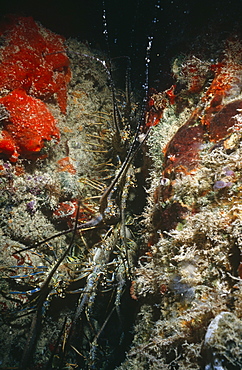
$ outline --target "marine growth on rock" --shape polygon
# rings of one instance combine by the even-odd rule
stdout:
[[[234,36],[224,42],[224,51],[219,51],[217,59],[212,55],[213,64],[193,56],[175,59],[172,69],[180,87],[174,91],[175,99],[174,104],[162,103],[159,107],[163,93],[154,93],[151,97],[158,112],[162,109],[162,117],[150,133],[147,144],[149,156],[152,162],[147,190],[148,202],[144,216],[145,231],[144,236],[149,249],[140,259],[131,288],[132,297],[141,301],[140,316],[137,320],[132,348],[127,355],[127,360],[118,368],[123,370],[139,368],[160,369],[176,368],[183,369],[238,369],[242,367],[241,356],[241,297],[242,291],[241,276],[241,248],[242,208],[241,199],[242,179],[241,175],[242,141],[241,131],[242,87],[242,44],[238,37]]]
[[[126,155],[131,134],[127,131],[125,118],[120,123],[120,132],[116,131],[113,115],[113,102],[109,76],[99,53],[98,57],[88,46],[74,40],[65,41],[30,18],[11,16],[1,24],[2,45],[0,49],[0,219],[1,264],[0,297],[1,314],[0,325],[1,366],[35,370],[49,365],[53,368],[71,367],[70,362],[81,368],[88,368],[93,363],[100,368],[108,361],[115,363],[120,355],[120,340],[129,335],[128,326],[125,335],[123,329],[107,319],[107,314],[117,320],[117,312],[114,307],[120,308],[124,306],[122,296],[126,290],[126,300],[131,301],[126,289],[127,272],[134,262],[136,246],[127,222],[120,227],[120,203],[126,214],[129,190],[136,183],[132,164],[128,169],[127,175],[129,180],[125,180],[111,192],[105,211],[105,223],[100,212],[100,199],[114,177]],[[96,350],[95,342],[103,331],[103,324],[109,331],[107,343]],[[120,113],[125,105],[124,94],[120,92],[119,107]],[[129,258],[123,242],[128,236]],[[107,356],[103,356],[103,349]]]
[[[211,54],[207,59],[195,54],[174,58],[171,68],[175,83],[162,92],[150,90],[142,120],[136,118],[137,104],[125,98],[125,93],[116,90],[107,68],[106,57],[76,40],[65,41],[30,18],[10,16],[1,23],[0,32],[3,42],[0,48],[0,196],[1,290],[0,306],[2,312],[0,342],[2,350],[1,367],[35,370],[40,368],[67,369],[115,369],[124,370],[149,369],[210,370],[217,368],[225,370],[242,368],[241,352],[242,326],[242,283],[241,231],[242,225],[242,130],[242,42],[235,36],[223,41],[218,51],[211,45]],[[141,152],[135,159],[134,154],[145,136]],[[136,119],[139,132],[132,125]]]
[[[36,159],[36,152],[40,152],[44,146],[44,142],[52,138],[59,139],[59,131],[56,125],[56,120],[46,104],[54,100],[62,113],[66,113],[67,97],[67,86],[71,77],[70,68],[63,37],[57,35],[38,24],[30,17],[23,17],[11,15],[4,18],[0,25],[0,35],[2,42],[0,49],[0,97],[1,123],[2,129],[0,141],[0,152],[15,163],[19,156]]]
[[[9,15],[2,20],[0,27],[0,35],[3,42],[0,51],[0,91],[11,91],[20,88],[24,89],[29,95],[33,96],[45,101],[55,98],[63,114],[66,112],[67,96],[67,85],[70,80],[71,72],[64,42],[64,37],[57,35],[34,21],[32,17],[25,17]]]

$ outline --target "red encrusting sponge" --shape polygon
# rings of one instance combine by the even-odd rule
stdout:
[[[6,96],[0,99],[1,113],[6,117],[3,124],[2,133],[2,139],[0,139],[0,151],[9,157],[12,162],[16,161],[20,155],[24,157],[31,158],[31,154],[38,152],[43,148],[45,140],[49,140],[53,137],[58,140],[60,137],[59,131],[56,125],[56,121],[44,102],[39,99],[30,96],[22,89],[17,89]]]
[[[35,22],[32,17],[21,17],[9,14],[0,25],[0,36],[3,43],[0,49],[0,97],[0,118],[2,129],[0,140],[0,151],[14,163],[19,156],[31,158],[31,153],[35,153],[34,157],[43,148],[45,139],[50,141],[52,137],[59,139],[59,131],[56,127],[56,121],[45,103],[56,101],[62,113],[66,114],[67,98],[67,86],[71,76],[68,58],[65,51],[64,38],[51,32]]]

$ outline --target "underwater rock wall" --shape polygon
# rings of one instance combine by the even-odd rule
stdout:
[[[132,297],[140,302],[140,310],[134,332],[133,345],[127,355],[127,359],[119,369],[135,369],[139,368],[160,369],[238,369],[242,368],[241,335],[241,296],[242,292],[241,277],[241,191],[242,181],[241,172],[242,144],[241,140],[242,76],[242,43],[236,36],[224,42],[224,50],[212,63],[192,55],[175,60],[172,69],[177,82],[173,101],[164,101],[164,93],[155,93],[151,96],[153,111],[148,113],[147,123],[151,122],[149,117],[163,115],[158,124],[153,118],[154,125],[147,140],[148,154],[152,161],[147,187],[148,204],[144,216],[144,238],[148,245],[148,251],[140,258],[131,290]]]
[[[1,123],[0,158],[1,322],[1,367],[35,370],[40,368],[125,369],[204,369],[236,370],[242,367],[241,346],[242,332],[241,277],[241,226],[242,214],[241,197],[242,181],[241,172],[242,46],[238,36],[224,42],[224,48],[204,60],[196,55],[179,56],[173,61],[172,72],[177,84],[163,92],[151,91],[147,104],[144,123],[141,127],[140,140],[150,131],[143,147],[144,165],[130,163],[113,187],[109,187],[125,161],[134,135],[132,123],[138,106],[130,104],[122,91],[114,91],[109,67],[104,56],[76,40],[65,40],[49,31],[29,18],[11,17],[0,28],[2,43],[0,49],[0,117]],[[142,215],[136,213],[143,183],[145,177],[147,202]],[[74,238],[73,229],[76,222],[79,228]],[[131,322],[136,311],[134,328]]]
[[[102,60],[103,55],[93,53],[88,46],[74,40],[67,40],[47,30],[30,18],[11,16],[2,26],[2,42],[0,50],[1,99],[0,180],[1,301],[1,329],[0,340],[1,344],[0,367],[4,368],[11,367],[27,369],[36,369],[46,365],[51,356],[57,356],[57,363],[51,364],[57,369],[60,365],[58,361],[58,336],[64,326],[68,332],[78,298],[85,285],[85,280],[102,258],[102,253],[94,248],[101,243],[107,232],[106,228],[100,228],[94,236],[91,225],[85,237],[81,233],[77,236],[70,252],[64,262],[55,272],[48,284],[48,289],[44,292],[45,281],[69,246],[72,233],[61,235],[61,231],[72,230],[77,217],[80,224],[90,221],[98,212],[100,198],[115,172],[118,161],[113,143],[114,138],[113,107],[109,76]],[[32,314],[42,305],[39,322],[32,333],[30,329],[34,319]],[[84,336],[87,343],[91,341],[87,328]],[[35,343],[32,347],[28,344],[31,339]],[[68,295],[66,288],[72,284]],[[7,78],[12,72],[12,79]],[[58,237],[50,238],[59,233]],[[78,202],[80,203],[78,216]]]

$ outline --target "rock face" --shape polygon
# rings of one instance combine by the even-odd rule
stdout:
[[[1,120],[0,163],[1,319],[0,345],[2,349],[1,367],[34,370],[45,367],[53,368],[110,369],[122,363],[117,369],[241,370],[242,264],[241,256],[242,196],[242,130],[242,45],[237,37],[224,42],[224,48],[206,60],[193,56],[178,58],[173,62],[172,70],[177,83],[163,92],[152,92],[147,103],[147,110],[138,140],[151,130],[144,146],[144,165],[137,157],[135,165],[130,160],[118,182],[112,181],[126,162],[133,136],[132,125],[137,106],[125,100],[123,92],[110,90],[110,74],[105,60],[80,42],[73,40],[64,41],[29,18],[10,17],[1,27],[1,35],[4,42],[0,50],[0,116]],[[139,204],[141,197],[148,198],[143,214]],[[137,313],[131,337],[132,307]],[[73,233],[75,223],[79,232]],[[124,114],[119,120],[118,111]]]
[[[35,369],[45,366],[58,347],[58,335],[65,326],[68,331],[80,297],[88,277],[94,283],[87,289],[85,311],[91,309],[90,297],[94,303],[99,282],[110,297],[113,283],[111,270],[117,271],[119,263],[111,251],[115,248],[118,235],[112,236],[112,226],[100,226],[97,233],[93,230],[99,208],[99,200],[119,165],[112,142],[115,132],[112,116],[113,107],[108,75],[100,59],[100,53],[97,58],[88,47],[72,39],[64,44],[63,38],[35,23],[32,18],[12,17],[1,29],[4,44],[0,50],[1,137],[0,142],[0,211],[1,277],[1,335],[1,366]],[[38,242],[73,227],[77,217],[79,225],[93,219],[93,223],[89,226],[86,236],[77,233],[73,249],[51,278],[46,299],[40,302],[47,292],[41,289],[50,272],[70,245],[70,233],[51,239],[49,247],[43,245],[35,246]],[[21,310],[26,306],[26,313],[32,306],[32,298],[42,306],[38,330],[31,334],[31,322],[35,314],[22,317]],[[88,346],[87,356],[96,331],[86,329],[79,349]],[[101,317],[94,318],[96,328],[103,323],[105,310],[101,311]],[[62,365],[75,359],[68,354]],[[106,271],[106,261],[113,260],[110,265],[110,271]],[[35,337],[34,346],[29,347],[28,340]],[[58,360],[54,360],[53,369],[61,366]],[[9,80],[10,66],[14,77]],[[115,211],[110,203],[110,214]],[[81,358],[81,363],[80,368],[86,365]],[[106,283],[99,281],[105,276]],[[67,49],[71,58],[66,56]],[[125,274],[120,271],[120,278]]]
[[[240,327],[242,286],[241,281],[241,191],[242,187],[241,166],[241,132],[242,48],[241,42],[236,37],[225,42],[224,50],[214,65],[193,56],[175,60],[172,68],[179,87],[174,92],[175,96],[174,101],[163,102],[164,93],[155,93],[151,97],[158,116],[162,109],[162,119],[152,128],[147,142],[148,154],[152,161],[147,191],[149,203],[144,214],[146,231],[145,236],[148,247],[147,253],[141,257],[131,289],[132,297],[141,302],[140,315],[137,321],[133,345],[121,369],[147,368],[152,369],[241,369]],[[210,339],[211,327],[216,320],[217,327]],[[231,340],[231,349],[229,346],[227,334]]]

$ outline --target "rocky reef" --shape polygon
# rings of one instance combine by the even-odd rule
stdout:
[[[108,302],[116,299],[112,292],[120,285],[121,294],[125,272],[121,255],[115,249],[120,248],[119,227],[112,222],[106,226],[98,221],[99,205],[100,198],[114,176],[125,154],[130,134],[122,138],[122,129],[117,137],[113,116],[113,102],[109,75],[102,54],[92,51],[89,47],[75,40],[66,40],[46,29],[31,18],[12,16],[3,21],[1,28],[2,44],[0,49],[1,101],[0,178],[1,302],[1,368],[12,367],[26,369],[43,368],[49,360],[55,368],[76,361],[82,365],[92,362],[104,363],[104,359],[89,358],[90,345],[94,350],[96,345],[91,343],[103,325],[109,306],[99,313],[98,308],[94,307],[95,298],[99,291],[98,307],[102,305],[103,297],[108,291]],[[73,355],[62,355],[61,344],[69,331],[78,302],[83,296],[84,320],[84,334],[77,348],[78,352],[83,350],[84,358],[72,349]],[[106,213],[107,219],[118,218],[115,202],[110,201]],[[75,222],[80,226],[89,223],[85,231],[77,233],[75,240],[71,242]],[[124,104],[124,94],[119,97],[120,104]],[[92,309],[96,314],[89,319]],[[115,279],[119,273],[119,284]],[[14,77],[9,80],[10,72]],[[118,188],[115,195],[119,197]],[[99,224],[96,231],[95,223]]]
[[[224,48],[212,64],[193,55],[174,60],[172,70],[177,82],[173,102],[168,100],[167,93],[155,93],[151,96],[152,102],[152,111],[147,113],[147,123],[155,122],[147,141],[147,150],[152,162],[147,185],[148,204],[144,216],[144,238],[148,246],[147,252],[140,257],[131,289],[132,297],[140,302],[140,311],[137,320],[132,348],[127,355],[127,359],[119,369],[135,369],[139,368],[160,369],[240,369],[242,365],[241,336],[241,231],[241,108],[242,67],[241,62],[242,44],[236,36],[224,42]],[[159,123],[152,117],[161,116]]]
[[[242,294],[241,226],[242,214],[241,196],[242,182],[241,170],[242,76],[242,43],[235,35],[221,43],[217,51],[213,44],[210,52],[177,56],[171,66],[174,84],[162,93],[150,89],[143,120],[136,116],[137,104],[126,93],[116,88],[112,76],[114,66],[107,56],[76,40],[66,40],[46,29],[31,18],[10,16],[1,23],[0,70],[0,118],[1,124],[0,163],[1,317],[1,348],[0,367],[28,370],[47,369],[164,369],[237,370],[242,368],[242,306],[240,301]]]

